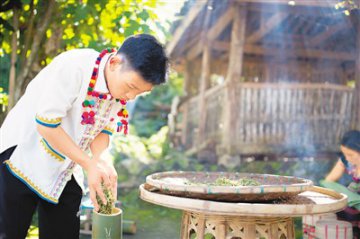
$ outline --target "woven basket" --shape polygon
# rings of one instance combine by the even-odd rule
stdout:
[[[313,185],[312,181],[305,179],[295,177],[263,174],[233,173],[228,173],[214,172],[210,173],[204,172],[164,172],[150,175],[146,179],[148,190],[155,190],[165,194],[183,197],[213,200],[218,201],[227,201],[238,202],[242,201],[253,202],[260,202],[287,199],[311,188]],[[260,183],[260,186],[213,186],[214,182],[221,177],[232,180],[238,180],[244,178],[255,180]],[[154,188],[149,189],[149,186]]]

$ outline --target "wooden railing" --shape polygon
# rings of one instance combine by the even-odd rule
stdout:
[[[254,83],[240,83],[236,85],[237,107],[233,109],[237,119],[233,128],[236,137],[231,141],[236,152],[246,154],[279,153],[283,152],[306,153],[337,151],[339,140],[343,133],[350,128],[352,96],[353,90],[348,87],[329,84],[276,84]],[[225,86],[221,85],[208,90],[205,95],[206,115],[205,126],[203,141],[214,140],[220,145],[223,138],[223,129],[224,125],[223,110],[225,91]],[[188,112],[186,119],[186,130],[185,145],[187,149],[194,147],[197,141],[199,121],[198,96],[186,101]]]

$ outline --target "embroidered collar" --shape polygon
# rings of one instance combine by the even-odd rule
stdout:
[[[94,90],[98,92],[103,93],[109,94],[108,97],[112,97],[110,94],[108,87],[106,82],[105,75],[105,67],[110,57],[116,53],[108,53],[110,54],[106,54],[101,61],[99,66],[98,77]]]
[[[82,102],[83,108],[82,119],[81,124],[86,125],[95,125],[95,116],[98,112],[97,111],[96,102],[96,98],[103,100],[111,99],[113,98],[109,93],[105,80],[104,69],[108,60],[111,55],[110,53],[114,53],[117,51],[114,49],[106,49],[101,52],[96,60],[89,84],[87,94],[85,99],[83,103]],[[121,108],[117,114],[120,120],[117,123],[117,132],[123,131],[125,135],[128,133],[128,113],[126,109],[126,101],[116,99],[116,102],[121,105]],[[99,89],[103,90],[102,92],[96,91]],[[113,122],[113,118],[109,120]]]

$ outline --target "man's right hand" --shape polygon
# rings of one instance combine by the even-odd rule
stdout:
[[[96,160],[89,160],[85,168],[87,172],[88,180],[88,184],[90,192],[90,198],[95,208],[95,212],[99,210],[99,206],[96,197],[97,194],[103,202],[105,205],[107,201],[102,188],[101,184],[103,183],[105,187],[109,187],[111,186],[111,182],[109,176],[105,167],[101,163]]]

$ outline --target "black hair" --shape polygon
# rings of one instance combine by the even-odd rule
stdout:
[[[349,132],[345,133],[341,141],[341,145],[352,150],[356,151],[360,153],[360,131],[354,130],[350,131],[347,131]]]
[[[158,85],[165,82],[168,68],[168,59],[165,52],[164,47],[158,42],[156,38],[151,35],[147,34],[139,34],[128,37],[124,42],[116,54],[124,54],[129,63],[131,68],[140,74],[144,79],[146,81],[154,85]]]

